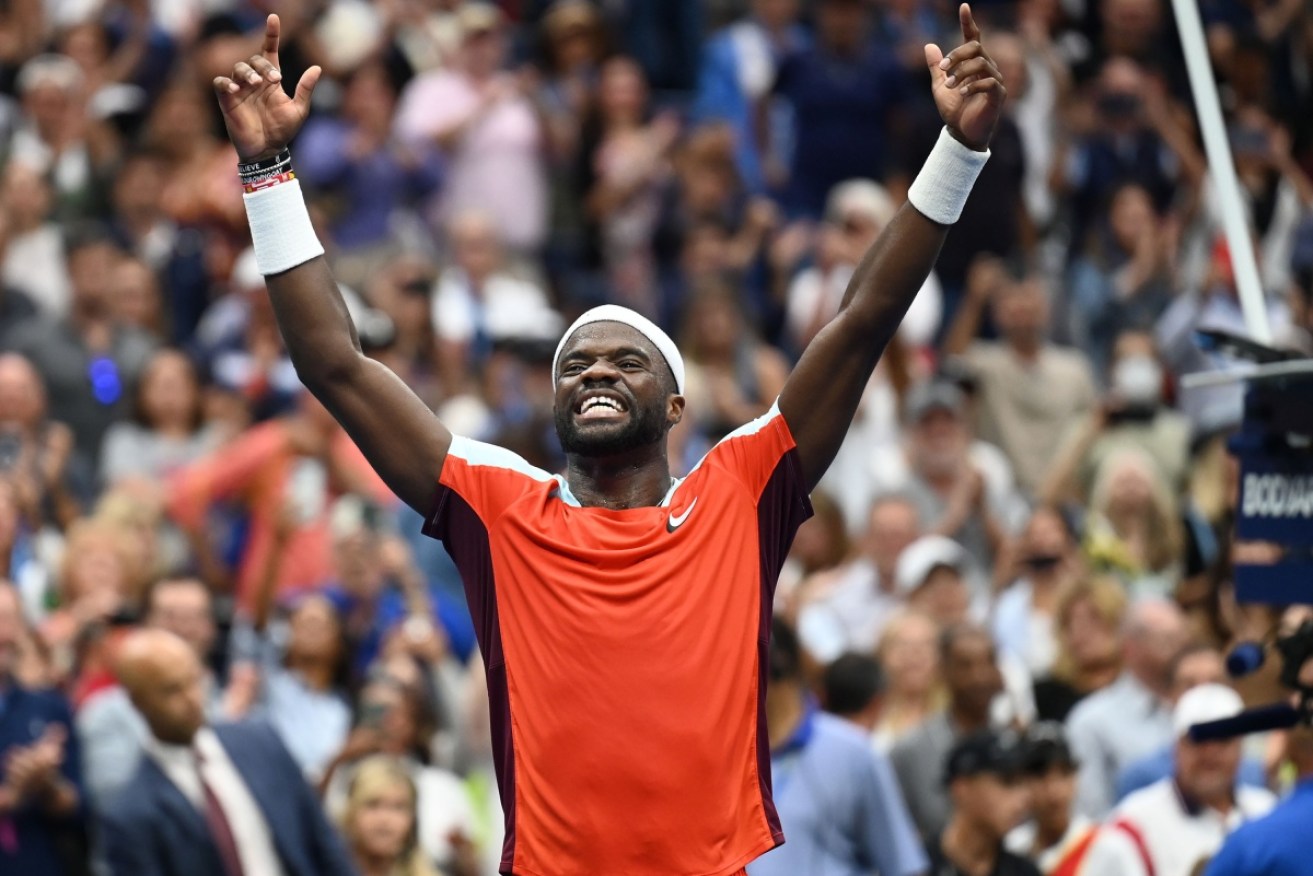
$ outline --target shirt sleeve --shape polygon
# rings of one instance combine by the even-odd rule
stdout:
[[[424,532],[449,544],[459,543],[469,525],[478,522],[486,531],[508,507],[532,490],[553,479],[548,473],[533,466],[516,454],[503,448],[459,436],[454,436],[439,481],[439,494],[435,510],[425,524]]]
[[[1102,819],[1111,807],[1112,779],[1094,721],[1089,713],[1078,708],[1068,722],[1067,731],[1071,747],[1081,765],[1078,775],[1076,805],[1077,810],[1093,819]]]
[[[871,780],[863,783],[863,798],[860,802],[860,833],[858,841],[863,858],[874,865],[878,873],[888,876],[915,876],[928,870],[928,860],[913,825],[889,761],[884,757],[873,752],[870,761]]]

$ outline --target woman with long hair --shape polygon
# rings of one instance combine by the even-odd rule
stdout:
[[[1115,681],[1121,670],[1121,629],[1128,605],[1126,591],[1119,581],[1109,576],[1073,581],[1060,592],[1057,602],[1054,625],[1057,638],[1057,653],[1050,673],[1035,682],[1035,700],[1039,720],[1063,720],[1079,700]]]
[[[1127,448],[1112,455],[1100,466],[1091,495],[1090,512],[1085,529],[1085,553],[1092,571],[1111,574],[1121,579],[1133,595],[1170,596],[1181,571],[1184,537],[1177,501],[1152,460],[1143,451]]]
[[[883,695],[884,705],[873,733],[874,744],[885,752],[910,731],[919,726],[945,704],[946,697],[940,676],[937,641],[939,633],[936,623],[928,617],[917,612],[909,611],[892,619],[886,627],[878,646],[876,655],[886,675],[886,689]]]
[[[416,787],[404,765],[389,755],[375,755],[361,762],[352,777],[341,822],[342,830],[357,868],[363,876],[437,876],[438,872],[428,862],[419,844],[417,811],[418,797]]]

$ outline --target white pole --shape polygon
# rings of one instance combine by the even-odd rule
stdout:
[[[1248,213],[1241,196],[1196,0],[1172,0],[1212,181],[1217,193],[1240,300],[1248,332],[1252,340],[1270,345],[1272,341],[1263,292],[1254,254],[1247,217]]]

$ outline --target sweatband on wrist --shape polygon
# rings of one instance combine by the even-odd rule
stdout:
[[[293,176],[290,180],[243,194],[258,270],[262,275],[267,276],[284,272],[324,254],[324,248],[318,240],[302,195],[300,184]]]
[[[289,149],[285,148],[276,155],[269,158],[238,164],[238,173],[240,181],[246,186],[256,183],[266,178],[280,175],[291,171],[291,154]]]
[[[940,225],[952,225],[958,220],[978,175],[990,156],[990,151],[977,151],[963,144],[953,137],[945,126],[937,142],[908,191],[908,201],[925,216]]]

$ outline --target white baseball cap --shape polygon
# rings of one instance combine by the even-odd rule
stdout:
[[[1211,683],[1197,686],[1186,692],[1177,703],[1173,715],[1173,727],[1176,738],[1181,738],[1187,734],[1192,726],[1233,717],[1244,711],[1244,703],[1240,696],[1231,688],[1223,684]]]
[[[961,573],[966,571],[966,552],[959,543],[942,535],[926,535],[909,544],[899,556],[895,568],[895,583],[898,593],[906,595],[920,587],[933,569],[940,566],[947,566]]]

